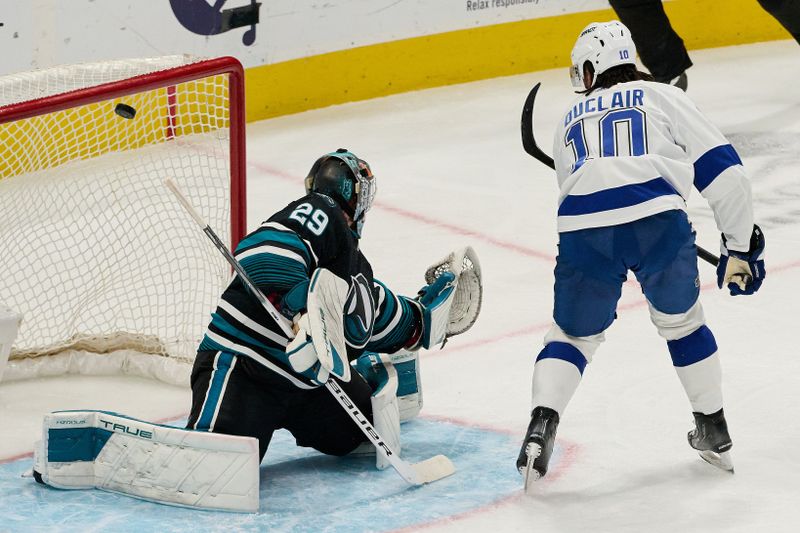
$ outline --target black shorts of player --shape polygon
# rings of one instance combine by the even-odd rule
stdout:
[[[256,437],[259,441],[260,456],[262,461],[275,429],[286,429],[295,437],[297,445],[312,448],[329,455],[344,456],[366,440],[364,434],[324,386],[309,390],[298,388],[284,378],[246,356],[238,356],[227,352],[199,351],[191,373],[192,407],[187,428],[218,433]],[[352,372],[350,383],[339,382],[341,387],[367,417],[372,421],[371,388],[357,372]]]

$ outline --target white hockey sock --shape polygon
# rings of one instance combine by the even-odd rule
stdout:
[[[572,363],[556,358],[545,358],[535,362],[532,382],[532,407],[541,406],[548,407],[555,410],[561,416],[579,384],[582,376],[577,367]]]
[[[674,367],[689,399],[693,411],[708,414],[714,413],[722,408],[722,392],[721,388],[722,374],[720,361],[717,351],[710,356],[700,361],[684,367]]]

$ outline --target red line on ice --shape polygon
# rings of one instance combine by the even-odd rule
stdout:
[[[503,507],[520,499],[525,495],[521,489],[480,507],[454,515],[440,518],[427,522],[390,531],[389,533],[409,533],[456,522],[496,509]]]
[[[525,495],[521,489],[498,499],[488,504],[450,516],[443,517],[419,524],[394,530],[390,533],[409,533],[464,520],[503,507],[519,500]],[[560,449],[559,461],[555,469],[549,471],[547,476],[540,483],[549,484],[559,479],[574,463],[579,453],[580,448],[578,444],[558,439],[558,445]],[[482,430],[511,435],[518,435],[517,431],[484,424],[476,424],[468,420],[452,417],[432,415],[423,415],[422,418],[469,427],[477,428]],[[520,476],[520,486],[523,480]]]
[[[4,464],[31,457],[33,456],[33,452],[28,452],[6,458],[4,458],[0,459],[0,464]]]

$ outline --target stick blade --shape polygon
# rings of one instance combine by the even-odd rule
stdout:
[[[417,484],[420,485],[433,482],[444,478],[454,474],[456,470],[455,466],[449,458],[441,454],[411,465],[417,478]]]
[[[552,169],[555,169],[554,160],[540,149],[535,140],[533,129],[533,109],[536,96],[542,83],[537,83],[530,91],[525,101],[521,116],[521,132],[523,148],[530,155]]]

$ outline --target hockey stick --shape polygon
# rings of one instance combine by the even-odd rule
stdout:
[[[523,148],[531,156],[550,168],[555,170],[554,160],[540,149],[535,140],[533,125],[533,109],[536,96],[540,87],[541,83],[536,83],[528,94],[523,107],[521,119],[521,133]],[[697,245],[698,257],[714,266],[719,265],[719,258],[712,253]]]
[[[535,140],[533,130],[533,108],[536,96],[541,84],[540,82],[535,84],[529,93],[525,101],[522,112],[521,121],[521,135],[524,150],[530,155],[550,168],[555,170],[554,160],[540,149]]]
[[[341,388],[338,383],[331,378],[324,385],[375,447],[388,461],[406,482],[417,485],[433,482],[455,473],[455,466],[445,455],[438,455],[417,463],[410,463],[400,458],[381,437],[366,417],[351,399]],[[174,194],[181,205],[220,251],[242,280],[245,285],[258,300],[271,317],[276,321],[288,338],[292,339],[295,335],[287,319],[278,313],[276,309],[252,281],[241,265],[182,193],[173,178],[167,178],[164,183]]]

